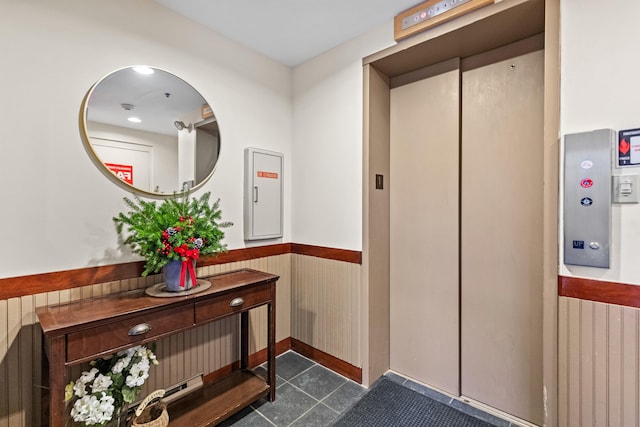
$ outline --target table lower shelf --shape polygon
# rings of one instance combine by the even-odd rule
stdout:
[[[197,427],[212,426],[221,422],[260,398],[269,395],[270,386],[260,377],[248,371],[238,370],[223,379],[185,396],[171,403],[168,408],[171,427]]]

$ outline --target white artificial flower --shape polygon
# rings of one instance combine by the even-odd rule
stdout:
[[[71,415],[74,421],[79,422],[83,422],[87,425],[103,424],[111,420],[115,409],[113,404],[115,399],[103,392],[101,398],[99,399],[94,395],[88,395],[76,401],[71,411]]]
[[[128,366],[131,361],[131,357],[132,356],[128,355],[127,356],[117,361],[115,365],[113,366],[112,371],[114,373],[120,373]]]
[[[91,417],[91,403],[92,399],[97,402],[96,396],[86,395],[80,399],[75,402],[71,411],[71,415],[74,421],[81,422],[88,421]]]
[[[85,384],[92,381],[95,377],[98,372],[99,372],[97,368],[93,367],[89,372],[84,371],[78,381],[83,383]]]
[[[89,413],[85,423],[89,425],[96,424],[100,423],[99,419],[101,418],[98,410],[100,403],[96,396],[92,395],[91,394],[88,404]]]
[[[103,393],[101,398],[99,404],[98,408],[97,408],[100,415],[100,422],[105,422],[111,420],[113,413],[115,409],[114,405],[115,399],[111,396]]]
[[[102,392],[107,390],[113,383],[112,379],[108,376],[100,374],[95,378],[95,379],[92,386],[92,393]]]
[[[71,397],[65,399],[75,399],[70,412],[72,420],[87,426],[104,425],[111,420],[116,409],[114,397],[109,394],[114,384],[111,373],[102,373],[94,366],[102,366],[97,360],[91,363],[92,368],[88,372],[84,372],[76,382],[70,382],[64,389]],[[112,357],[116,358],[111,372],[115,374],[124,373],[126,386],[132,388],[141,387],[149,376],[149,370],[151,363],[158,364],[154,353],[143,346],[136,346],[118,353],[114,356],[102,359],[107,360]],[[121,387],[117,388],[121,392]]]
[[[126,379],[126,385],[130,387],[143,386],[144,382],[148,377],[149,363],[148,359],[142,359],[140,362],[136,363],[131,367],[130,374]]]
[[[82,398],[83,397],[87,394],[85,386],[85,383],[79,380],[74,384],[73,389],[75,396]]]
[[[133,356],[141,346],[135,346],[119,352],[118,351],[117,355],[120,356],[126,355],[128,358],[134,357]]]

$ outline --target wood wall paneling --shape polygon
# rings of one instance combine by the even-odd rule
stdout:
[[[558,278],[559,309],[558,314],[558,425],[562,427],[572,425],[622,427],[640,426],[640,309],[640,286],[636,285],[562,276]]]
[[[361,264],[362,262],[362,253],[358,251],[324,247],[294,243],[291,243],[291,253],[316,257],[321,258],[328,259],[350,263]]]
[[[629,284],[574,277],[558,276],[558,295],[562,296],[630,307],[640,308],[640,285]]]
[[[56,304],[146,287],[161,280],[160,275],[144,278],[130,275],[141,270],[142,262],[124,266],[123,273],[115,266],[99,267],[30,276],[25,281],[38,284],[28,289],[43,289],[39,293],[0,299],[0,427],[38,426],[43,424],[40,413],[46,375],[42,370],[42,333],[34,311],[36,307]],[[304,309],[322,311],[321,304],[331,305],[318,318],[323,320],[316,328],[332,328],[325,334],[324,343],[329,343],[327,354],[334,358],[332,364],[359,366],[359,337],[360,277],[359,252],[318,248],[302,245],[295,248],[310,255],[294,255],[291,243],[267,248],[231,251],[225,264],[217,257],[213,263],[202,259],[196,271],[199,277],[245,268],[252,268],[280,275],[276,290],[277,319],[276,336],[278,354],[291,347],[292,326],[291,317],[299,308],[292,303],[292,283],[294,276],[302,279],[297,284],[298,293],[313,274],[321,274],[322,280],[314,279],[312,287],[319,283],[325,298],[312,299]],[[153,369],[142,393],[169,386],[204,373],[206,381],[215,381],[216,372],[236,366],[239,355],[236,343],[239,335],[239,320],[234,318],[227,318],[157,341],[156,345],[160,365]],[[250,361],[252,365],[261,363],[266,355],[266,311],[254,310],[250,316]],[[19,278],[0,279],[0,292],[27,292],[21,287],[12,285],[25,282]],[[67,380],[78,377],[86,366],[81,365],[68,369]],[[334,340],[329,336],[336,330],[346,331],[344,340]],[[293,257],[309,258],[310,262],[294,268]],[[80,279],[89,277],[89,284],[81,284]],[[66,274],[73,286],[63,283]],[[310,268],[311,272],[301,272],[299,268]],[[101,283],[90,283],[104,278],[109,279]],[[8,291],[1,287],[7,284],[13,289]],[[344,297],[347,302],[336,301]]]
[[[9,410],[8,405],[9,385],[8,370],[9,348],[9,343],[11,342],[8,336],[8,301],[0,301],[0,374],[0,415],[0,427],[8,427],[8,416]]]
[[[361,366],[359,318],[361,311],[361,301],[359,292],[360,282],[360,267],[356,264],[332,261],[324,259],[299,255],[292,255],[291,304],[291,337],[297,340],[356,366]]]
[[[0,278],[0,300],[47,292],[77,288],[92,284],[99,284],[100,292],[108,292],[104,284],[111,282],[117,287],[129,286],[121,282],[130,279],[139,280],[144,267],[143,261],[125,263],[101,266],[7,278]],[[278,244],[231,250],[214,256],[203,257],[198,260],[197,266],[202,267],[216,265],[228,265],[234,263],[292,253],[297,253],[315,257],[360,264],[362,263],[362,253],[358,251],[292,243]],[[147,286],[157,283],[160,279],[158,275],[152,275],[145,278]]]
[[[559,389],[558,416],[558,425],[562,427],[581,426],[590,426],[627,427],[640,425],[640,395],[640,367],[638,362],[640,355],[640,312],[637,308],[627,307],[571,298],[559,297],[559,340],[558,385]]]

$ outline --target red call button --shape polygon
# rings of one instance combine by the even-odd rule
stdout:
[[[580,184],[583,188],[589,188],[593,186],[593,181],[590,179],[583,179]]]

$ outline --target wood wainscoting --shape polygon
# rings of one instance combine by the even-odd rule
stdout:
[[[558,295],[560,296],[592,301],[629,307],[640,308],[640,285],[627,284],[574,277],[558,276]]]
[[[144,269],[144,261],[125,263],[38,274],[18,277],[0,278],[0,300],[42,293],[76,288],[94,284],[98,284],[135,278],[139,279]],[[362,264],[362,252],[356,251],[293,243],[278,244],[231,250],[214,256],[200,258],[197,263],[197,267],[225,264],[292,253],[358,264]],[[147,278],[147,285],[154,284],[159,280],[152,277]]]
[[[233,250],[215,257],[198,260],[197,275],[204,276],[246,268],[264,271],[280,276],[276,289],[276,337],[278,354],[292,348],[292,337],[303,344],[304,355],[351,378],[349,372],[360,368],[359,350],[354,350],[360,340],[359,319],[350,307],[359,305],[361,252],[286,243],[259,247]],[[57,304],[146,287],[161,281],[161,275],[141,277],[143,261],[121,264],[0,279],[0,427],[42,426],[43,366],[42,332],[35,313],[36,307]],[[227,318],[157,341],[159,365],[153,369],[142,393],[176,384],[198,375],[205,375],[205,381],[215,380],[216,373],[232,369],[239,358],[236,342],[239,332],[238,320]],[[250,364],[257,365],[266,359],[266,308],[250,312]],[[324,298],[296,301],[291,293],[295,286],[297,296],[306,287],[323,291],[339,289],[339,298],[350,298],[342,304],[332,304],[328,310],[322,305],[330,303]],[[301,330],[293,323],[293,319],[315,319],[313,334],[294,335],[293,330]],[[69,380],[79,377],[83,367],[79,366],[68,370]],[[340,335],[340,339],[326,339],[332,335]],[[311,259],[306,264],[299,259]],[[314,271],[320,263],[323,269]],[[340,372],[345,365],[347,372]]]
[[[558,425],[562,427],[579,426],[640,426],[640,317],[640,286],[572,277],[558,277],[559,304],[558,309]]]
[[[288,338],[276,343],[276,354],[280,355],[290,350],[292,350],[305,357],[314,361],[319,364],[356,382],[362,383],[362,369],[352,365],[331,355],[313,347],[293,338]],[[239,360],[222,368],[216,371],[204,376],[204,384],[209,384],[229,374],[231,371],[239,369],[240,365]],[[267,360],[267,349],[265,348],[250,355],[248,364],[250,368],[254,368],[266,362]]]
[[[292,259],[291,300],[291,337],[312,347],[357,367],[362,367],[361,344],[362,303],[363,293],[361,276],[362,272],[361,265],[315,257],[293,254]]]

